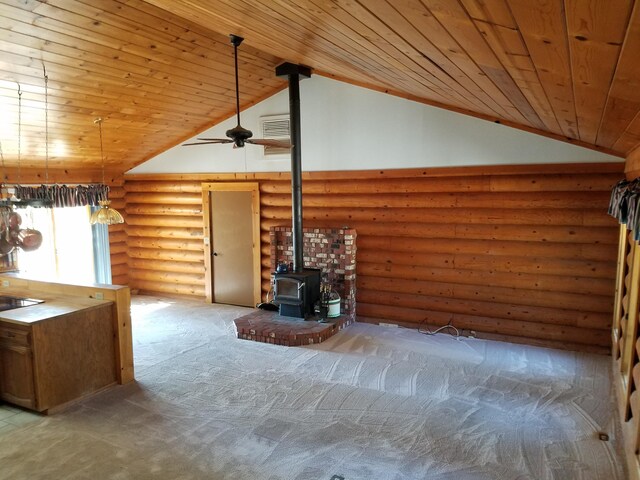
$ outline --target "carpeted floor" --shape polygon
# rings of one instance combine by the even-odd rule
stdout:
[[[611,413],[610,357],[467,339],[457,340],[446,335],[428,337],[412,330],[355,324],[319,346],[281,347],[235,339],[232,320],[248,309],[140,296],[132,298],[136,383],[112,389],[50,417],[43,417],[0,431],[0,479],[93,479],[333,480],[486,479],[542,480],[625,479]],[[606,443],[597,438],[597,431],[608,432],[612,439]]]

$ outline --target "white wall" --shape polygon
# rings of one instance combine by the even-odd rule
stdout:
[[[590,162],[622,162],[623,159],[472,117],[455,113],[318,76],[300,82],[303,171],[380,169],[485,165]],[[184,147],[177,146],[132,169],[129,173],[188,173],[290,171],[289,156],[265,160],[261,147],[249,145],[242,149],[234,149],[228,144]],[[289,113],[287,89],[240,113],[243,126],[259,137],[259,116]],[[224,132],[236,124],[234,117],[198,135],[224,139]]]

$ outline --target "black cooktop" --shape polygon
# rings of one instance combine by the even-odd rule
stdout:
[[[0,311],[10,310],[23,307],[35,305],[45,301],[37,299],[29,298],[8,296],[4,296],[0,295]]]

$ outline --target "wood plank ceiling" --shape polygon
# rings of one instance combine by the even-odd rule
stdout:
[[[48,124],[49,167],[84,168],[100,166],[99,136],[93,119],[104,116],[104,150],[108,168],[124,171],[231,115],[234,109],[233,59],[227,35],[234,32],[247,38],[240,49],[240,89],[243,108],[287,86],[273,74],[275,66],[284,61],[306,64],[319,74],[625,156],[640,144],[640,5],[630,0],[127,0],[0,0],[0,139],[7,167],[18,166],[18,141],[20,137],[20,166],[42,168],[46,158],[44,143]],[[23,93],[21,131],[18,136],[18,82]],[[43,64],[48,74],[48,109],[45,109]]]

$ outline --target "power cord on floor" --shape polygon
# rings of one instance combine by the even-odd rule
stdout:
[[[460,331],[456,327],[452,325],[452,319],[447,324],[440,327],[433,331],[432,331],[425,325],[423,326],[427,319],[425,318],[418,329],[419,332],[430,336],[434,335],[446,329],[452,330],[455,332],[455,336],[452,332],[451,335],[458,339],[460,338]]]

